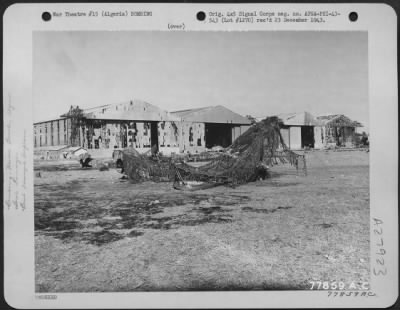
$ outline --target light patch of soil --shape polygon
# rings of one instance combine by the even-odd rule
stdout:
[[[37,292],[93,292],[157,290],[237,290],[260,289],[304,289],[310,286],[309,281],[343,281],[347,283],[369,281],[369,154],[361,151],[343,152],[313,151],[307,154],[308,175],[304,176],[291,167],[277,166],[271,168],[272,178],[234,188],[220,187],[189,193],[173,190],[171,183],[152,183],[132,184],[122,178],[115,168],[105,171],[62,166],[62,171],[53,163],[50,169],[42,169],[46,164],[41,162],[40,177],[35,177],[35,272]]]

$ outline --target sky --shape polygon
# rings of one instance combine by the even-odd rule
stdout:
[[[314,115],[328,114],[343,114],[362,123],[367,130],[369,125],[368,100],[368,41],[367,32],[300,31],[198,32],[170,31],[109,31],[89,32],[79,31],[55,32],[35,32],[33,39],[33,89],[34,121],[56,118],[67,111],[71,105],[87,108],[137,99],[143,100],[169,111],[217,105],[222,105],[240,114],[258,117],[287,113],[307,111]]]

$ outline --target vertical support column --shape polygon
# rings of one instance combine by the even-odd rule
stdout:
[[[66,132],[65,130],[66,136],[66,141],[65,141],[67,145],[70,145],[71,141],[70,140],[69,122],[67,121],[70,119],[66,118],[68,119],[65,119],[65,126]]]
[[[83,147],[83,142],[82,144],[83,140],[83,130],[82,126],[79,126],[79,140],[78,145],[81,147]]]
[[[129,125],[127,124],[125,124],[126,130],[126,144],[128,148],[129,146],[129,134],[128,136],[129,129]]]
[[[180,151],[183,152],[185,151],[185,146],[183,134],[183,129],[184,123],[182,120],[180,123],[180,135],[179,139],[180,147]]]

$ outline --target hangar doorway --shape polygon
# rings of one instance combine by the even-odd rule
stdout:
[[[211,148],[215,146],[221,146],[225,148],[232,144],[232,126],[228,124],[210,123],[206,123],[205,126],[205,138],[206,148]]]
[[[302,126],[301,129],[301,137],[302,143],[301,147],[304,148],[314,148],[315,141],[314,136],[314,127],[312,126]]]

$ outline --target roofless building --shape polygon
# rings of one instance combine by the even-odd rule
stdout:
[[[360,123],[352,120],[346,116],[342,114],[332,114],[328,115],[318,116],[316,119],[321,123],[323,142],[326,147],[332,146],[336,146],[353,147],[356,142],[356,128],[364,126]]]

